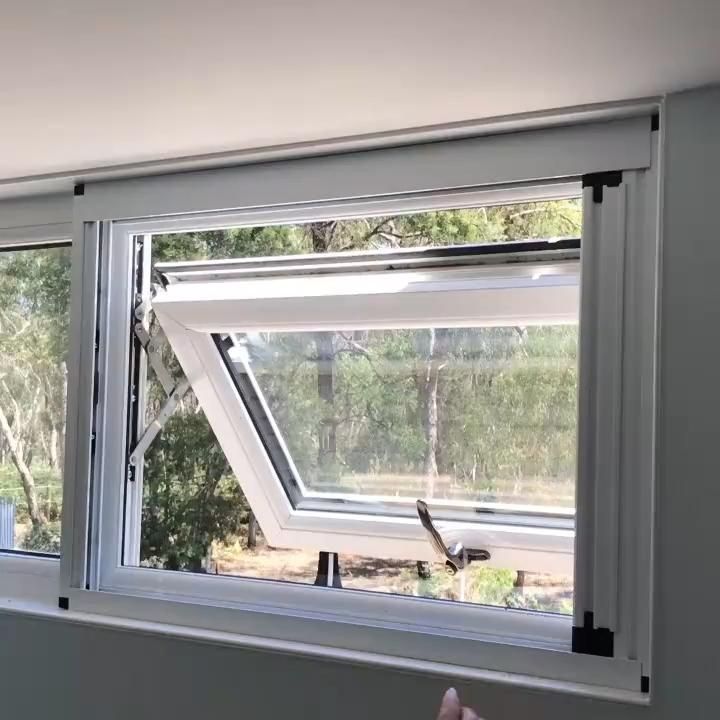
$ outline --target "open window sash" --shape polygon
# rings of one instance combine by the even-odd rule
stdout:
[[[255,334],[443,328],[520,327],[577,324],[579,311],[579,262],[553,250],[548,258],[535,254],[531,261],[517,262],[517,254],[494,255],[492,262],[478,263],[471,250],[464,249],[465,258],[448,263],[446,251],[441,262],[418,267],[407,253],[384,253],[383,261],[370,264],[362,252],[345,262],[280,259],[228,263],[166,264],[159,268],[168,281],[153,300],[154,311],[271,546],[428,561],[435,555],[414,510],[416,498],[318,491],[307,486],[296,467],[254,375],[242,340]],[[574,508],[428,499],[444,539],[489,550],[492,565],[538,572],[572,573],[574,538]]]

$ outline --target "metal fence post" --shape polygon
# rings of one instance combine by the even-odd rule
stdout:
[[[0,549],[14,549],[15,539],[15,504],[14,500],[6,498],[0,498]]]

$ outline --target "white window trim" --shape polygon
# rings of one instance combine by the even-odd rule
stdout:
[[[460,680],[484,682],[511,687],[557,693],[644,706],[650,705],[650,696],[631,689],[623,689],[634,666],[603,658],[589,658],[585,669],[592,668],[593,677],[605,679],[606,685],[585,683],[586,672],[577,672],[577,667],[565,665],[559,673],[564,679],[555,679],[539,675],[536,667],[528,667],[528,672],[492,670],[405,656],[395,656],[381,653],[375,648],[368,651],[346,650],[337,645],[322,645],[312,641],[275,639],[271,627],[263,627],[264,633],[243,633],[239,627],[228,620],[226,630],[199,627],[185,612],[184,604],[166,602],[161,613],[157,601],[141,598],[128,598],[119,606],[111,599],[93,606],[88,602],[85,611],[59,609],[46,601],[0,596],[0,613],[52,619],[70,623],[177,638],[193,641],[331,661],[360,666],[389,669],[447,678],[450,683]],[[510,652],[503,664],[516,668],[520,666]],[[547,663],[548,655],[534,657],[535,662]],[[495,657],[496,645],[486,649]],[[221,627],[223,623],[216,622],[214,627]],[[558,652],[549,657],[559,657]]]
[[[0,199],[0,242],[5,246],[39,244],[51,243],[71,239],[73,230],[72,222],[73,218],[72,201],[70,194],[53,194],[17,198],[4,200]]]
[[[400,195],[455,191],[481,187],[487,191],[504,185],[553,183],[575,180],[585,174],[623,169],[646,169],[651,164],[651,143],[647,115],[601,122],[578,123],[564,127],[543,127],[510,133],[387,148],[202,171],[87,184],[76,203],[76,217],[86,221],[125,220],[197,213],[220,213],[242,209],[258,209],[310,203],[393,197]],[[380,174],[377,170],[379,163],[384,167]]]
[[[317,276],[299,274],[285,277],[174,283],[156,295],[152,305],[161,320],[168,319],[188,330],[200,333],[218,333],[256,331],[287,332],[317,330],[380,328],[426,328],[430,320],[437,327],[457,327],[562,324],[571,324],[578,321],[579,263],[574,261],[554,262],[542,261],[508,265],[501,264],[455,268],[379,271],[369,273],[347,272]]]
[[[61,573],[62,588],[74,609],[204,629],[209,633],[246,632],[258,641],[299,642],[310,652],[362,654],[364,632],[387,662],[400,667],[432,667],[436,651],[462,676],[480,672],[507,672],[521,684],[522,668],[560,684],[568,682],[584,693],[647,702],[647,696],[638,692],[640,674],[648,667],[649,631],[639,609],[650,600],[651,536],[652,462],[634,460],[621,451],[619,467],[643,465],[643,497],[632,500],[640,505],[644,551],[627,563],[628,516],[620,519],[619,616],[629,627],[620,623],[616,635],[636,639],[622,642],[623,656],[604,658],[567,653],[569,622],[560,634],[555,622],[536,624],[547,617],[487,608],[468,608],[476,612],[469,632],[463,631],[464,607],[454,617],[450,632],[432,621],[428,626],[407,624],[407,609],[426,606],[428,601],[350,593],[324,589],[321,602],[315,589],[261,581],[200,577],[119,566],[118,519],[107,522],[101,508],[121,484],[110,482],[108,459],[114,454],[103,446],[91,496],[88,491],[92,405],[90,345],[95,343],[94,314],[76,319],[80,398],[74,408],[75,438],[70,513],[74,517]],[[179,213],[216,213],[202,217],[203,227],[230,225],[228,208],[237,208],[237,216],[280,202],[310,205],[339,199],[342,156],[260,166],[262,177],[252,167],[92,185],[75,202],[75,239],[81,243],[75,270],[83,277],[74,288],[78,302],[94,308],[97,297],[96,266],[92,265],[99,237],[105,238],[104,253],[127,245],[116,224],[110,240],[110,219],[135,218],[122,232],[141,233],[166,220],[157,216]],[[614,147],[609,133],[590,125],[546,134],[518,133],[508,145],[503,138],[492,150],[495,162],[484,166],[496,182],[525,182],[549,176],[576,179],[580,174],[605,170],[644,170],[652,165],[652,173],[637,173],[651,185],[658,170],[645,118],[642,131]],[[415,159],[379,174],[356,153],[348,166],[352,197],[434,189],[431,166],[447,168],[443,147],[434,147],[435,159],[421,173]],[[643,220],[647,209],[628,221],[645,239],[632,262],[636,270],[647,260],[652,283],[641,283],[642,311],[624,323],[626,336],[632,326],[649,328],[649,337],[631,351],[640,355],[643,368],[652,370],[649,385],[654,392],[656,313],[657,232]],[[113,384],[104,381],[121,368],[124,338],[115,336],[113,349],[100,360],[102,404],[112,400]],[[497,173],[504,153],[518,152],[532,136],[539,144],[532,156]],[[116,327],[129,306],[100,297],[104,320]],[[101,413],[97,442],[112,438],[119,421]],[[435,181],[444,188],[488,182],[465,166],[463,182]],[[572,152],[563,151],[562,138],[568,131],[577,141],[584,132],[585,145]],[[171,219],[164,232],[198,221],[188,214]],[[475,631],[484,616],[499,633],[494,639]],[[654,421],[654,404],[642,402],[642,419]],[[113,286],[122,285],[122,264],[114,263]],[[306,183],[299,178],[317,168],[316,182]],[[633,574],[642,578],[626,593],[622,591]],[[594,143],[590,153],[586,141],[603,136],[610,144]],[[602,588],[595,584],[589,594],[602,602]],[[361,623],[347,622],[347,614],[357,610]],[[385,610],[391,620],[371,620]],[[623,365],[623,373],[636,364],[634,358]],[[432,608],[448,608],[446,603],[431,603]],[[620,495],[624,500],[628,482],[622,484]],[[632,619],[627,608],[635,603],[636,611]],[[372,627],[383,629],[377,636],[367,630]],[[250,602],[237,603],[238,592]],[[507,644],[514,641],[526,643],[531,647]],[[88,553],[88,529],[93,553]],[[406,622],[391,621],[400,614]],[[304,594],[310,607],[302,607]]]
[[[651,671],[651,642],[653,558],[652,538],[653,530],[657,366],[659,257],[658,224],[658,139],[654,139],[652,168],[644,173],[624,171],[621,186],[605,188],[603,204],[594,204],[591,187],[584,190],[584,236],[596,242],[584,244],[585,257],[592,256],[592,261],[583,264],[581,313],[580,368],[580,408],[595,419],[579,436],[578,450],[580,461],[578,471],[577,524],[587,529],[577,536],[575,563],[575,626],[582,626],[591,610],[595,627],[613,631],[615,652],[639,660],[647,677]]]

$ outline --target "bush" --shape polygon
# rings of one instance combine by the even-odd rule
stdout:
[[[169,419],[161,435],[147,451],[144,477],[141,552],[142,564],[171,570],[206,571],[207,559],[213,543],[225,543],[238,536],[249,511],[247,503],[204,414],[199,412],[183,412]]]
[[[60,538],[59,531],[54,529],[47,525],[42,525],[38,526],[34,526],[28,531],[21,544],[22,549],[30,551],[56,554],[60,554]]]

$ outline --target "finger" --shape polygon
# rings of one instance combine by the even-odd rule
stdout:
[[[461,720],[462,709],[458,694],[454,688],[450,688],[444,693],[437,720]]]
[[[481,720],[472,708],[466,707],[462,707],[461,720]]]

